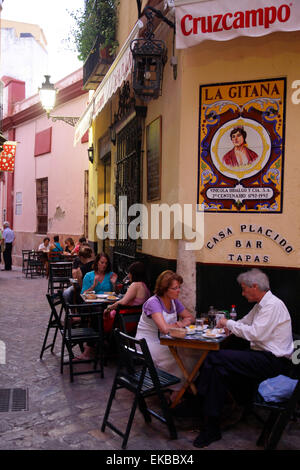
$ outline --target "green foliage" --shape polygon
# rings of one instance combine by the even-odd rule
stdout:
[[[84,61],[88,57],[98,37],[100,41],[101,49],[104,48],[109,47],[109,52],[112,56],[118,46],[118,43],[115,38],[117,22],[117,10],[118,0],[87,0],[85,8],[71,11],[69,11],[70,16],[75,20],[75,26],[71,32],[78,54],[78,59]]]

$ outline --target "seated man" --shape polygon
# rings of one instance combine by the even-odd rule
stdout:
[[[66,289],[63,293],[66,302],[71,304],[74,303],[81,303],[82,301],[80,294],[81,289],[82,285],[82,280],[85,274],[93,270],[94,258],[94,254],[92,249],[87,245],[83,245],[80,250],[78,260],[76,258],[73,263],[72,274],[74,280],[75,278],[78,282],[77,284]]]
[[[42,244],[41,242],[40,246],[39,244],[38,251],[43,253],[41,253],[41,259],[44,265],[44,268],[46,272],[46,277],[48,278],[49,273],[49,269],[48,254],[50,250],[50,239],[49,237],[45,237]]]
[[[50,239],[49,237],[45,237],[43,241],[44,242],[40,244],[38,248],[38,251],[49,252],[50,248]]]
[[[233,395],[242,396],[249,390],[253,389],[253,385],[261,382],[268,378],[283,374],[290,362],[289,360],[293,352],[293,343],[291,321],[290,315],[284,303],[270,292],[268,276],[258,269],[252,269],[239,275],[237,279],[242,288],[242,294],[250,302],[257,302],[249,313],[240,320],[234,321],[223,318],[218,322],[217,327],[224,328],[237,337],[249,341],[249,350],[241,350],[225,349],[210,352],[202,365],[197,382],[198,393],[202,401],[202,409],[205,421],[204,427],[193,443],[195,447],[202,448],[217,440],[221,439],[220,424],[220,418],[227,392],[231,391]]]

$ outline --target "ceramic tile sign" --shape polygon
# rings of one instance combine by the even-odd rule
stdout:
[[[200,85],[199,130],[198,200],[206,212],[227,212],[282,213],[283,170],[284,152],[286,78],[279,78],[231,83]]]

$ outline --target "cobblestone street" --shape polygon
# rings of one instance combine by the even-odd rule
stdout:
[[[106,365],[103,380],[96,374],[74,377],[74,383],[70,383],[68,369],[61,376],[59,368],[60,338],[58,336],[54,355],[47,350],[42,361],[38,360],[49,315],[49,308],[46,298],[47,282],[45,278],[27,279],[17,267],[10,272],[0,272],[0,340],[6,343],[6,364],[0,364],[0,389],[23,388],[28,389],[28,411],[12,411],[0,413],[0,450],[76,450],[121,450],[121,438],[108,429],[103,434],[100,428],[114,372],[114,363],[110,362]],[[128,450],[166,450],[197,451],[192,444],[197,432],[197,422],[189,420],[177,420],[178,440],[170,440],[165,426],[156,420],[149,424],[145,424],[142,415],[137,410],[128,444]],[[210,446],[208,450],[223,449],[252,450],[257,449],[255,442],[259,432],[260,425],[254,416],[223,434],[223,439]],[[291,423],[285,432],[278,448],[286,450],[295,450],[300,448],[300,423]],[[119,424],[127,422],[130,405],[129,394],[125,392],[119,392],[114,403],[113,413]]]

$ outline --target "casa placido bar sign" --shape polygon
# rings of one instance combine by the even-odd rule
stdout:
[[[285,78],[205,85],[200,86],[200,109],[198,187],[198,203],[202,205],[204,211],[215,212],[233,212],[278,213],[282,212],[283,166],[284,156],[285,106],[286,84]]]
[[[176,48],[181,49],[191,47],[196,45],[205,40],[225,41],[240,36],[263,36],[278,31],[295,31],[300,29],[300,4],[299,0],[294,0],[287,2],[283,0],[250,0],[246,1],[220,0],[199,1],[175,0],[176,12]]]

